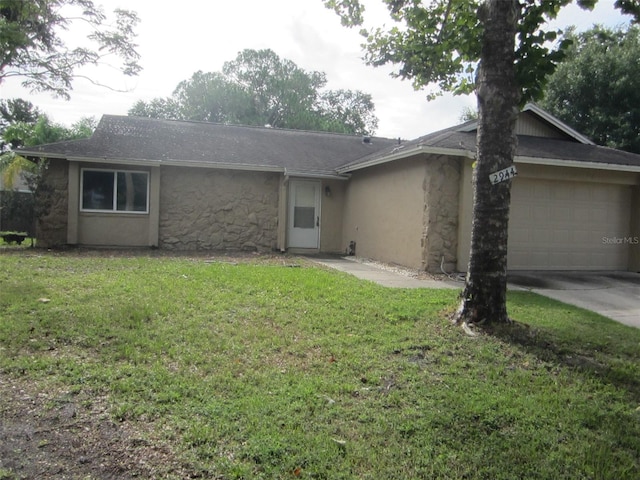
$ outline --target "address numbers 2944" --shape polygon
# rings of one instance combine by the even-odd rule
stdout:
[[[500,183],[513,178],[518,174],[516,168],[513,164],[512,166],[496,172],[490,174],[490,180],[493,185]]]

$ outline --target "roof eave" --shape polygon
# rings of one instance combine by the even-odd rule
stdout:
[[[72,162],[97,163],[105,163],[122,165],[145,166],[159,166],[162,162],[158,160],[120,158],[98,157],[91,157],[68,155],[60,153],[55,153],[39,152],[22,150],[18,152],[21,156],[37,157],[51,159],[63,159]]]
[[[312,178],[323,178],[341,180],[348,179],[348,176],[330,171],[306,170],[297,169],[292,170],[285,167],[268,165],[240,164],[205,161],[172,159],[158,160],[135,159],[129,158],[89,157],[73,156],[55,153],[38,152],[28,151],[20,151],[24,156],[36,156],[46,158],[64,159],[71,162],[95,163],[106,164],[141,166],[169,166],[232,170],[260,172],[269,172],[282,173],[289,176]]]
[[[320,179],[343,180],[341,181],[347,180],[351,177],[347,174],[342,174],[333,172],[325,171],[316,171],[300,170],[284,168],[284,173],[285,177],[296,177],[301,178]]]
[[[261,172],[275,172],[280,173],[284,172],[284,168],[279,166],[264,165],[242,164],[229,163],[205,161],[189,160],[168,159],[159,161],[162,166],[172,166],[198,168],[220,169],[231,170],[252,171]]]
[[[339,174],[343,174],[391,162],[424,153],[429,154],[452,156],[468,158],[472,159],[475,158],[475,152],[463,149],[453,149],[420,145],[388,155],[349,165],[335,169]]]
[[[569,160],[526,156],[514,156],[514,162],[526,164],[541,165],[590,169],[605,170],[620,171],[633,172],[637,173],[640,172],[640,165],[626,165],[609,163],[591,162],[576,160]]]

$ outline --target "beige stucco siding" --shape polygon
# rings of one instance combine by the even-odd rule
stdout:
[[[322,182],[320,246],[320,251],[327,253],[344,253],[346,248],[343,242],[342,234],[343,214],[344,201],[345,197],[346,182],[340,180],[332,181],[326,180]]]
[[[159,244],[161,248],[184,250],[230,249],[269,250],[277,247],[278,203],[280,184],[280,175],[275,173],[252,172],[197,168],[162,167],[161,172],[159,236]]]
[[[121,246],[134,247],[149,246],[149,224],[148,215],[118,214],[93,214],[81,213],[78,218],[78,229],[77,244],[91,246]]]
[[[422,242],[425,226],[425,186],[426,164],[424,159],[408,159],[353,172],[345,192],[342,241],[343,249],[352,241],[356,241],[356,254],[361,257],[374,258],[382,261],[398,263],[414,268],[423,268],[423,255]]]

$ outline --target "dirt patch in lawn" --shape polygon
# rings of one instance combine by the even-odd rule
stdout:
[[[108,401],[102,397],[53,389],[22,380],[0,376],[0,479],[121,479],[144,478],[196,478],[198,474],[179,460],[169,445],[156,437],[151,425],[138,424],[134,426],[127,422],[115,422],[108,413]]]

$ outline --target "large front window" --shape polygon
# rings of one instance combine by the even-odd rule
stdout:
[[[81,210],[86,211],[119,212],[127,212],[148,213],[148,194],[149,176],[148,172],[83,169],[81,191],[82,191]]]

